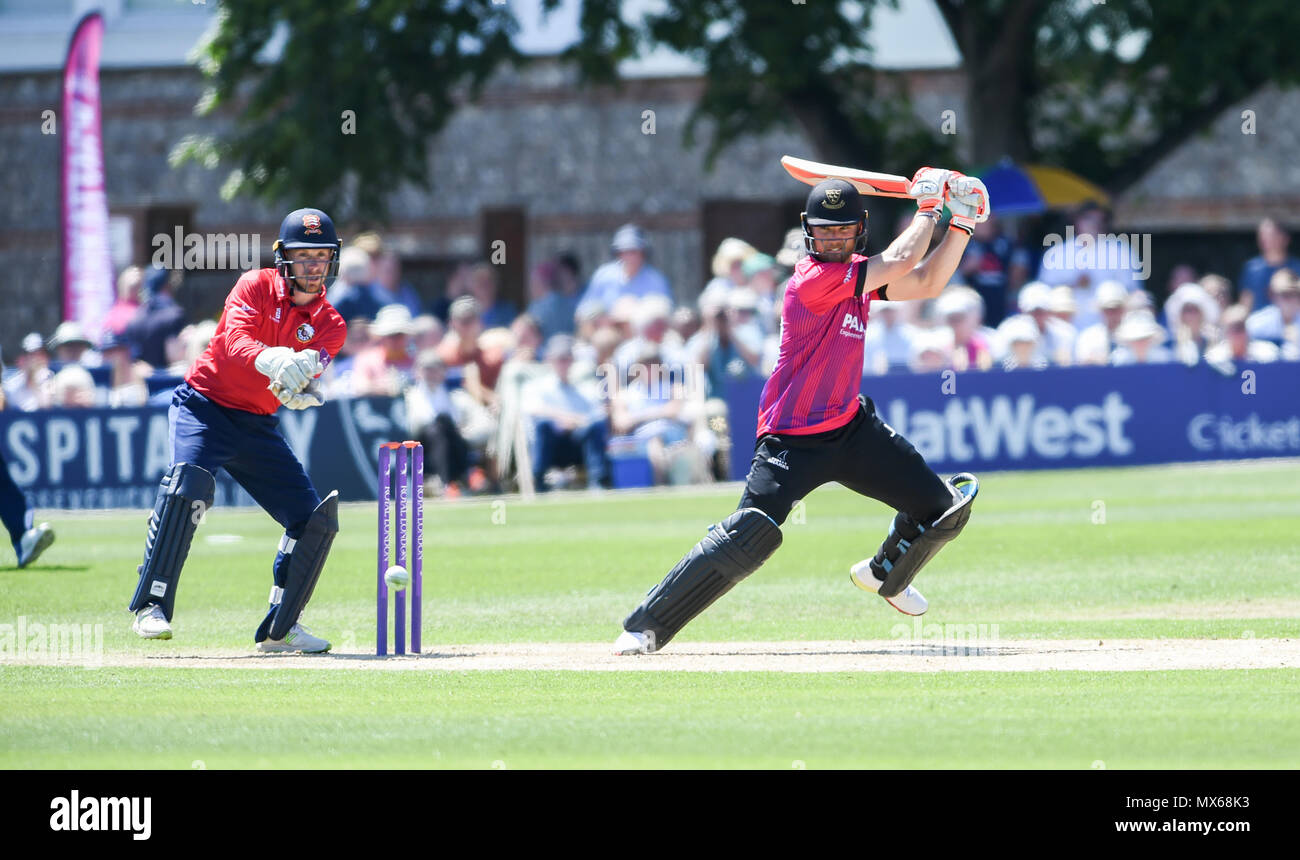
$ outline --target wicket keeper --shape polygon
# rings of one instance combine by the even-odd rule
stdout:
[[[864,340],[870,301],[929,299],[939,295],[956,269],[975,226],[989,217],[987,193],[981,181],[946,169],[922,168],[913,177],[910,193],[919,203],[915,219],[882,253],[866,258],[866,212],[858,190],[846,180],[828,179],[813,187],[801,218],[808,256],[798,262],[784,294],[779,358],[761,396],[756,450],[737,511],[709,530],[626,619],[614,646],[616,654],[650,653],[661,649],[691,620],[763,564],[782,543],[781,527],[795,502],[826,482],[836,481],[858,493],[886,503],[898,512],[877,554],[851,567],[850,578],[857,587],[877,593],[904,614],[921,615],[928,603],[911,582],[921,567],[965,526],[979,483],[969,472],[942,481],[910,443],[879,418],[871,400],[861,396]],[[952,216],[947,234],[932,254],[924,257],[946,198]]]
[[[317,209],[306,208],[291,212],[282,223],[274,248],[275,267],[243,273],[228,296],[213,340],[174,392],[169,414],[172,468],[163,478],[150,519],[138,585],[128,608],[136,613],[132,629],[144,639],[169,639],[178,580],[198,525],[214,499],[216,470],[223,468],[285,529],[272,568],[270,609],[253,637],[260,651],[325,652],[331,643],[310,633],[297,622],[320,576],[338,527],[336,490],[321,500],[304,469],[279,431],[275,414],[281,405],[297,411],[324,403],[316,378],[337,354],[347,335],[344,320],[326,299],[326,287],[337,277],[341,244],[329,215]]]

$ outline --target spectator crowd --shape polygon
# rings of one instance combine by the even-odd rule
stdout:
[[[722,240],[711,259],[711,279],[685,304],[653,261],[651,244],[640,227],[628,223],[614,232],[610,258],[584,280],[576,257],[563,253],[531,267],[523,309],[501,295],[496,266],[467,261],[450,272],[444,293],[429,303],[403,278],[400,256],[372,232],[347,243],[328,298],[348,322],[348,339],[322,379],[327,397],[403,397],[412,434],[424,441],[434,491],[450,495],[503,489],[509,482],[540,491],[556,486],[609,487],[617,469],[645,468],[644,483],[685,483],[729,474],[727,417],[721,394],[730,380],[766,378],[778,358],[784,283],[805,251],[801,229],[792,229],[772,255],[735,237]],[[1300,361],[1300,259],[1289,254],[1289,237],[1274,220],[1261,222],[1257,236],[1260,255],[1247,262],[1235,285],[1222,275],[1173,266],[1162,308],[1138,276],[1124,238],[1108,233],[1106,211],[1087,205],[1074,215],[1074,240],[1036,256],[993,218],[978,226],[956,276],[937,300],[870,303],[863,366],[866,372],[1011,371],[1057,366],[1204,362],[1227,373],[1239,362]],[[215,320],[189,322],[174,297],[179,273],[128,267],[117,278],[117,300],[96,333],[66,321],[48,337],[29,333],[3,379],[4,407],[11,409],[120,407],[169,402],[172,389],[215,334]],[[1090,239],[1097,254],[1076,253]]]

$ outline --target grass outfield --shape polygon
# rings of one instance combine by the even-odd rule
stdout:
[[[49,514],[60,539],[33,570],[0,572],[0,624],[104,624],[104,667],[6,665],[0,671],[0,766],[9,767],[288,767],[493,767],[681,766],[690,767],[1085,767],[1300,767],[1299,669],[915,673],[388,671],[365,669],[199,669],[113,665],[119,659],[246,652],[263,613],[278,529],[263,513],[217,509],[201,527],[181,585],[171,642],[142,642],[131,633],[126,611],[142,549],[145,513]],[[1300,462],[988,475],[968,529],[917,580],[932,604],[925,623],[996,624],[1001,639],[1295,638],[1300,607],[1300,553],[1295,552]],[[444,644],[613,641],[620,620],[705,529],[733,508],[738,491],[731,487],[655,494],[427,505],[426,513],[425,648]],[[848,565],[874,551],[890,518],[883,505],[825,486],[786,524],[784,545],[764,568],[699,618],[670,647],[698,642],[889,639],[904,618],[848,583]],[[303,621],[345,653],[374,649],[375,516],[373,505],[346,506],[332,556]],[[865,728],[880,721],[906,725],[917,743],[893,752],[863,742]],[[150,714],[148,742],[137,733],[139,714]]]

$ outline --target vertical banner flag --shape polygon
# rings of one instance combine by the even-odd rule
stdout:
[[[63,131],[61,169],[61,213],[63,284],[63,319],[78,321],[92,337],[99,331],[114,299],[102,147],[99,84],[99,63],[104,24],[99,12],[90,12],[81,19],[72,36],[64,69],[62,104]]]

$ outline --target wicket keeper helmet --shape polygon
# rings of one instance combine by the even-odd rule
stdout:
[[[322,210],[311,208],[302,208],[289,213],[282,222],[278,238],[273,245],[275,267],[288,284],[293,284],[289,270],[290,262],[285,258],[284,250],[296,248],[332,248],[329,267],[326,272],[324,286],[329,287],[338,275],[341,244],[331,218]]]
[[[841,179],[828,179],[813,187],[806,201],[805,210],[801,215],[805,248],[809,255],[819,259],[815,252],[814,239],[810,228],[814,226],[830,226],[859,225],[859,230],[854,237],[853,253],[865,253],[867,230],[866,220],[867,216],[860,192],[850,183]]]

